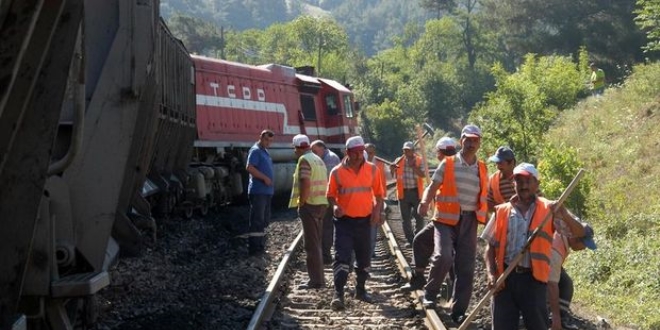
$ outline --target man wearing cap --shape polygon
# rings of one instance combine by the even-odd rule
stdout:
[[[249,230],[244,236],[248,236],[248,249],[250,256],[256,256],[265,252],[265,230],[270,220],[271,212],[271,200],[274,193],[273,176],[273,162],[267,149],[270,145],[274,137],[273,131],[269,130],[263,130],[260,135],[260,139],[250,148],[247,159],[246,169],[249,174],[248,195],[250,205],[249,224]]]
[[[332,263],[331,249],[333,244],[333,238],[334,230],[332,208],[327,208],[324,216],[323,223],[322,248],[323,260],[324,264],[328,264]],[[311,143],[311,148],[314,153],[322,159],[326,167],[328,175],[334,167],[340,164],[341,160],[338,155],[326,147],[324,141],[320,140],[316,140]]]
[[[352,251],[355,252],[356,264],[355,270],[357,283],[355,291],[355,298],[368,302],[372,299],[366,293],[365,282],[369,275],[368,271],[370,266],[370,227],[382,224],[381,213],[384,195],[379,170],[375,165],[364,160],[363,153],[365,149],[362,137],[355,136],[346,140],[346,158],[331,171],[326,195],[333,209],[335,232],[335,259],[333,265],[334,286],[335,290],[331,306],[335,310],[344,310],[344,290],[348,277]]]
[[[402,291],[422,290],[426,282],[424,274],[425,270],[428,265],[434,250],[434,233],[435,229],[434,222],[430,220],[423,229],[416,234],[413,240],[413,257],[414,267],[412,271],[412,276],[409,282],[400,288]],[[452,137],[442,137],[435,145],[437,159],[441,162],[448,156],[454,156],[457,151],[457,143]]]
[[[490,212],[494,211],[494,207],[507,201],[515,194],[513,178],[513,170],[516,165],[516,161],[514,153],[510,148],[502,146],[498,148],[495,154],[489,158],[489,161],[495,163],[498,169],[498,171],[491,175],[489,179],[488,193],[487,197],[488,209]]]
[[[391,172],[395,173],[398,203],[402,221],[402,227],[407,240],[407,245],[410,246],[416,233],[420,231],[424,226],[424,218],[418,214],[417,208],[424,189],[425,167],[421,157],[414,152],[414,144],[409,141],[404,143],[402,149],[404,154],[396,159],[391,166]],[[411,217],[415,217],[415,227],[413,232]]]
[[[291,196],[289,203],[290,208],[298,208],[298,213],[303,225],[304,244],[309,281],[301,285],[300,289],[310,289],[321,288],[325,286],[325,280],[323,270],[322,245],[323,218],[327,209],[328,201],[325,195],[327,184],[327,170],[322,159],[311,151],[309,139],[306,135],[299,134],[293,137],[293,144],[298,161],[293,177],[293,184]]]
[[[480,237],[487,242],[485,257],[488,280],[488,285],[492,288],[496,282],[517,255],[524,252],[522,260],[515,267],[491,301],[492,329],[497,330],[509,330],[518,329],[520,314],[527,329],[534,330],[548,329],[547,286],[551,270],[550,265],[553,236],[555,229],[567,237],[581,237],[585,234],[583,225],[572,217],[563,206],[556,208],[555,202],[537,196],[539,181],[539,174],[535,167],[528,163],[521,163],[513,169],[516,195],[508,202],[495,207],[495,212]],[[530,234],[540,227],[540,230],[531,243],[528,251],[523,251]],[[552,221],[543,222],[546,217],[553,217]]]
[[[551,268],[548,283],[548,302],[552,316],[552,330],[575,330],[579,329],[576,325],[571,322],[570,309],[570,305],[573,295],[573,282],[571,278],[563,267],[563,264],[571,250],[578,251],[587,248],[595,251],[596,245],[593,239],[593,229],[587,224],[582,222],[586,236],[569,238],[556,231],[554,234],[552,246],[552,255],[550,263]],[[578,221],[580,220],[568,211],[569,215]]]
[[[481,142],[481,131],[477,126],[469,124],[462,129],[460,142],[462,147],[460,152],[453,156],[444,158],[434,173],[431,184],[425,189],[419,208],[420,215],[425,216],[431,201],[435,199],[434,232],[434,249],[429,277],[425,290],[423,302],[426,307],[433,307],[438,293],[447,274],[453,266],[455,276],[451,303],[451,319],[458,324],[463,321],[472,294],[477,243],[477,224],[486,222],[487,204],[488,176],[486,166],[483,161],[478,160],[477,155]]]
[[[372,143],[365,143],[365,150],[367,155],[366,160],[377,166],[379,170],[381,178],[382,187],[384,192],[386,192],[386,181],[385,162],[381,161],[376,158],[376,145]],[[371,231],[371,244],[370,255],[374,258],[375,244],[376,246],[377,233],[379,226],[372,226]],[[387,208],[384,204],[383,209]]]

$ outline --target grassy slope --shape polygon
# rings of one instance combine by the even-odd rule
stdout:
[[[660,126],[660,63],[638,67],[623,86],[608,89],[603,97],[598,99],[590,97],[579,104],[573,109],[564,112],[558,122],[548,134],[549,141],[556,143],[563,142],[579,149],[579,156],[595,180],[589,202],[591,215],[588,220],[595,228],[598,247],[596,251],[574,253],[568,260],[569,272],[574,275],[576,290],[576,301],[587,306],[600,315],[606,316],[615,324],[632,326],[641,329],[660,329]]]

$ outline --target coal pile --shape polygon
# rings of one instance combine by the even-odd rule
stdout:
[[[186,220],[179,218],[159,220],[158,237],[139,257],[121,259],[111,272],[111,284],[97,296],[101,313],[94,329],[164,329],[245,329],[281,257],[301,228],[292,211],[276,214],[268,229],[268,253],[261,257],[248,257],[246,241],[234,238],[236,233],[231,229],[247,219],[248,209],[244,207],[226,209],[205,218]]]

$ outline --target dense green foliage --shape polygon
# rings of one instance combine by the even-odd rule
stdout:
[[[644,48],[645,50],[649,51],[660,50],[660,0],[637,0],[638,8],[634,11],[637,15],[635,19],[636,24],[643,30],[646,31],[648,42]]]
[[[569,270],[574,276],[577,292],[576,300],[599,314],[608,316],[618,324],[631,324],[640,329],[660,329],[660,313],[656,303],[660,300],[660,257],[657,252],[660,247],[660,205],[656,191],[660,183],[660,155],[657,151],[657,128],[660,124],[660,64],[635,66],[633,73],[620,88],[609,88],[602,98],[589,98],[581,102],[573,109],[565,111],[546,136],[549,144],[557,146],[557,150],[570,149],[579,163],[589,171],[590,183],[590,192],[586,201],[588,220],[595,228],[598,248],[595,252],[579,252],[569,258]]]
[[[584,76],[576,64],[572,62],[570,58],[556,56],[540,57],[530,54],[517,72],[511,74],[505,71],[501,65],[495,65],[492,72],[496,80],[497,90],[486,94],[487,101],[481,104],[470,113],[470,122],[477,123],[488,136],[482,144],[482,149],[487,152],[493,152],[501,145],[508,145],[516,152],[518,159],[534,163],[538,160],[543,144],[543,135],[549,128],[555,119],[559,111],[571,106],[577,101],[577,97],[584,89]]]

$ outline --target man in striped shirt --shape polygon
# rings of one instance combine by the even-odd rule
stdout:
[[[434,234],[434,253],[423,300],[424,306],[428,308],[434,307],[437,295],[447,273],[453,266],[455,275],[454,290],[450,303],[451,317],[456,324],[462,323],[472,294],[477,243],[477,227],[479,223],[485,223],[487,208],[487,191],[488,177],[485,164],[476,157],[481,144],[481,131],[476,125],[466,125],[462,130],[460,142],[462,147],[460,152],[454,156],[446,157],[440,164],[434,173],[431,184],[425,189],[419,208],[419,215],[426,216],[430,203],[435,197]],[[436,196],[439,188],[441,192]]]
[[[498,148],[495,154],[489,158],[489,161],[495,163],[498,169],[499,170],[489,177],[489,185],[487,198],[488,208],[489,212],[493,212],[495,206],[509,201],[509,200],[515,193],[513,177],[513,170],[516,165],[516,161],[514,153],[510,148],[502,146]]]

